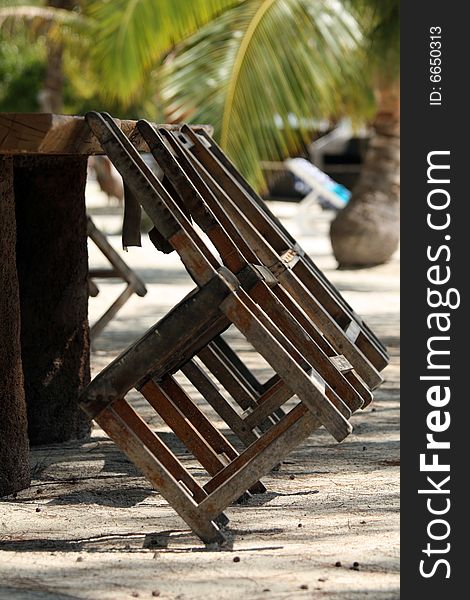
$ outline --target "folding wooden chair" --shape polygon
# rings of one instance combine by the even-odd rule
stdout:
[[[377,369],[381,370],[388,364],[389,359],[385,346],[348,304],[339,292],[323,274],[295,240],[241,175],[223,152],[206,132],[202,131],[195,132],[186,126],[182,126],[180,142],[184,144],[224,190],[271,247],[281,257],[284,268],[290,269],[309,290],[314,294],[321,305],[347,334],[348,338],[357,345]]]
[[[178,157],[179,163],[164,145],[165,138],[172,150],[177,150],[176,139],[161,128],[159,134],[146,121],[139,121],[138,128],[142,137],[146,140],[155,158],[171,184],[167,189],[169,194],[177,192],[198,225],[205,231],[216,247],[224,264],[237,274],[241,272],[240,265],[244,268],[253,266],[253,261],[259,262],[245,241],[226,219],[225,215],[213,196],[211,205],[219,218],[225,219],[225,226],[231,230],[232,237],[229,242],[226,230],[214,234],[214,216],[203,218],[208,214],[207,207],[202,207],[203,197],[211,199],[211,192],[183,155]],[[283,294],[278,282],[271,272],[263,270],[270,282],[271,294],[262,286],[250,292],[253,299],[274,316],[277,324],[282,330],[284,334],[303,356],[313,364],[318,360],[318,352],[328,364],[327,356],[338,365],[362,398],[361,402],[365,407],[371,401],[371,394],[359,380],[347,361],[336,352],[316,328],[310,324],[313,339],[294,318],[289,309],[294,306]],[[233,368],[237,369],[237,362],[230,348],[221,339],[218,343],[218,349],[226,358]],[[261,386],[241,364],[240,372],[254,389],[262,392],[266,391],[266,386]],[[342,389],[348,399],[349,406],[358,407],[353,398],[347,396],[347,392]],[[240,254],[243,258],[239,264],[233,262],[236,247],[236,260],[240,261]],[[300,307],[294,307],[293,312],[301,314]],[[306,321],[305,314],[302,321]]]
[[[220,185],[227,182],[227,176],[218,172],[215,177],[199,161],[199,156],[195,157],[196,135],[188,128],[184,128],[184,134],[174,136],[161,132],[172,145],[173,150],[177,153],[179,160],[187,165],[188,152],[185,147],[191,151],[192,165],[186,168],[192,171],[192,176],[195,182],[194,170],[206,186],[199,190],[210,207],[218,217],[222,225],[239,244],[244,244],[252,255],[251,260],[260,261],[270,270],[281,285],[276,292],[281,297],[284,305],[318,343],[324,342],[324,338],[334,347],[334,354],[343,354],[369,387],[373,389],[383,381],[378,369],[368,358],[373,358],[382,366],[378,359],[379,353],[371,343],[364,344],[361,350],[354,337],[343,331],[336,320],[329,314],[313,292],[307,288],[294,272],[292,268],[288,268],[286,264],[299,262],[287,252],[281,256],[269,243],[248,219],[246,213]],[[260,220],[261,230],[269,232],[273,227],[265,220]],[[212,157],[207,152],[207,148],[199,142],[202,158]],[[353,324],[358,330],[359,326],[356,321],[350,323],[348,331],[352,331]],[[257,209],[253,204],[249,203],[248,208]],[[320,282],[318,278],[312,276],[315,282]],[[363,349],[367,350],[368,356],[363,353]],[[232,188],[235,182],[231,178]]]
[[[276,321],[277,327],[273,326],[262,313],[258,315],[274,336],[297,362],[306,370],[312,370],[304,358],[309,358],[317,371],[317,376],[331,378],[329,394],[332,401],[345,416],[350,416],[351,410],[355,410],[371,399],[370,393],[356,381],[358,387],[351,385],[341,373],[350,373],[352,368],[344,358],[333,353],[328,354],[315,341],[308,337],[277,299],[269,290],[267,283],[271,286],[278,284],[269,271],[246,261],[210,211],[177,162],[170,154],[161,139],[160,149],[166,154],[167,161],[164,165],[170,169],[167,173],[169,178],[180,192],[180,196],[167,195],[167,201],[174,202],[173,207],[177,210],[186,209],[186,214],[194,214],[197,222],[215,245],[225,265],[235,272],[245,290],[250,291],[250,296],[268,313],[270,318]],[[241,369],[241,361],[231,360],[230,349],[217,337],[210,348],[212,356],[219,352],[228,359],[231,369],[235,371],[243,378],[249,371]],[[108,115],[106,121],[124,145],[133,150],[128,141]],[[268,383],[268,391],[276,390],[276,402],[281,402],[282,388],[276,378]],[[141,168],[145,170],[156,185],[164,189],[145,164],[141,162]],[[158,134],[145,122],[139,122],[145,128],[140,130],[141,136],[147,128],[158,138]],[[199,251],[213,260],[209,252],[199,240]],[[348,407],[338,397],[335,390],[341,393]],[[189,233],[195,235],[190,224],[186,222]],[[175,188],[170,185],[170,194],[175,192]],[[237,397],[242,389],[237,387],[236,391]],[[202,358],[203,362],[213,363],[207,359]],[[215,361],[218,366],[223,367],[222,363]],[[224,385],[231,382],[225,378]],[[327,352],[331,349],[327,345]],[[267,399],[264,394],[263,401]],[[299,353],[299,348],[304,354]]]
[[[204,542],[222,541],[223,536],[216,521],[228,505],[247,490],[260,491],[259,478],[281,460],[284,455],[322,423],[339,442],[352,430],[347,418],[352,411],[332,388],[342,389],[358,406],[363,401],[330,358],[319,352],[317,368],[313,369],[270,318],[278,315],[279,306],[270,314],[261,309],[247,293],[255,288],[269,290],[269,274],[266,269],[242,268],[237,277],[219,262],[203,242],[182,210],[151,172],[116,126],[96,113],[89,113],[86,120],[105,151],[158,230],[154,240],[166,250],[175,249],[198,287],[134,344],[97,376],[82,395],[82,408],[95,419],[142,471]],[[218,337],[230,324],[234,324],[271,366],[289,390],[298,396],[300,403],[277,419],[267,431],[261,434],[239,456],[172,377],[178,370],[195,375],[192,358],[210,347],[221,347]],[[212,477],[203,487],[199,485],[171,451],[153,432],[125,399],[126,393],[135,386],[183,441]],[[211,228],[214,237],[224,232],[215,219]],[[226,250],[242,266],[233,245]],[[223,237],[220,243],[229,243],[229,237]],[[205,217],[214,218],[209,212]]]
[[[283,236],[289,243],[289,247],[305,262],[315,276],[319,278],[322,282],[335,297],[347,314],[349,319],[354,320],[361,326],[378,348],[382,350],[383,355],[388,362],[389,359],[386,347],[362,319],[347,302],[336,287],[328,280],[321,270],[317,267],[312,259],[301,247],[282,223],[272,212],[267,205],[253,189],[240,173],[222,150],[210,136],[202,129],[197,129],[197,135],[223,167],[259,208],[265,212],[267,218]],[[274,237],[267,239],[273,241]]]
[[[99,288],[93,280],[95,278],[107,278],[120,279],[128,284],[123,291],[94,324],[90,327],[90,336],[92,340],[96,338],[124,305],[134,293],[141,297],[145,296],[147,292],[145,284],[137,275],[126,263],[111,245],[104,234],[99,230],[93,222],[89,215],[87,218],[87,232],[88,236],[98,248],[111,265],[111,268],[104,269],[92,268],[89,269],[89,295],[93,297],[97,296],[99,292]]]

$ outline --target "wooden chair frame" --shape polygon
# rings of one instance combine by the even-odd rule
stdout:
[[[137,124],[141,135],[147,142],[150,149],[171,186],[167,190],[169,194],[178,193],[186,208],[196,222],[207,234],[217,249],[224,263],[228,267],[243,281],[245,270],[253,267],[243,255],[253,259],[253,255],[242,238],[235,233],[236,246],[219,224],[214,215],[205,204],[199,192],[211,195],[209,191],[195,173],[184,157],[180,157],[180,164],[165,145],[165,132],[157,133],[150,124],[142,121]],[[312,339],[302,326],[289,313],[292,303],[280,302],[285,299],[279,287],[279,283],[269,270],[264,269],[263,274],[270,283],[270,291],[260,285],[250,290],[250,296],[270,314],[285,335],[297,350],[290,348],[290,352],[301,364],[302,360],[299,353],[318,369],[319,353],[325,362],[333,361],[346,378],[362,398],[359,403],[342,387],[340,395],[344,394],[349,407],[355,410],[360,406],[367,406],[371,399],[371,394],[354,373],[350,364],[338,354],[312,325],[316,338]],[[263,395],[259,398],[263,404],[269,389],[273,393],[275,383],[277,396],[287,391],[286,399],[292,395],[291,391],[282,389],[282,382],[275,378],[263,386],[241,365],[240,373],[246,384]],[[221,347],[221,339],[218,349],[236,370],[235,358],[229,347]],[[264,409],[256,408],[259,414],[265,413],[268,405],[264,404]],[[167,140],[170,144],[176,141],[169,136]],[[220,215],[220,207],[215,203],[215,209]],[[189,181],[188,172],[196,178]],[[209,363],[208,368],[217,376]],[[252,415],[250,422],[256,418]],[[276,402],[273,395],[272,402]]]
[[[191,165],[186,145],[194,148],[193,140],[183,136],[184,146],[177,138],[182,136],[171,135],[161,129],[158,135],[163,136],[176,154],[181,167],[217,218],[225,231],[229,233],[237,248],[251,262],[264,264],[272,274],[277,285],[275,294],[284,307],[298,322],[324,351],[330,356],[343,354],[372,390],[383,381],[377,369],[324,309],[313,293],[309,291],[290,269],[285,268],[283,260],[265,240],[232,199],[220,186],[201,164],[194,157]],[[162,169],[169,168],[161,143],[156,133],[148,123],[140,121],[138,127]],[[181,174],[175,173],[172,182],[175,187],[184,185]],[[197,209],[188,207],[195,220],[202,217]],[[185,189],[180,190],[180,195],[184,197]],[[203,229],[205,224],[198,222]],[[167,177],[172,175],[167,171]]]
[[[353,429],[347,420],[352,411],[334,391],[337,381],[360,406],[362,399],[330,359],[319,352],[321,370],[328,375],[327,380],[316,371],[314,378],[309,375],[313,370],[283,333],[246,291],[261,288],[269,299],[269,277],[265,270],[245,264],[243,277],[239,271],[236,277],[210,254],[184,213],[146,166],[129,142],[112,122],[95,113],[89,113],[86,120],[102,146],[169,246],[176,250],[198,287],[143,337],[97,376],[82,395],[82,406],[89,416],[95,419],[143,472],[204,542],[221,541],[223,536],[216,521],[228,504],[249,489],[260,491],[259,478],[277,463],[293,447],[322,424],[340,441]],[[239,455],[234,450],[177,384],[172,375],[179,369],[194,377],[192,358],[212,345],[220,349],[219,335],[230,323],[234,324],[273,368],[292,393],[296,393],[301,402],[275,422]],[[186,444],[213,478],[201,488],[174,455],[148,427],[125,399],[125,394],[135,386]],[[276,316],[283,306],[271,303]],[[216,222],[212,228],[220,234],[220,225]]]
[[[382,353],[382,357],[388,364],[389,360],[387,348],[366,323],[347,302],[339,291],[316,265],[312,259],[303,249],[278,218],[272,213],[267,205],[243,177],[226,155],[205,129],[197,129],[197,136],[203,142],[225,170],[239,185],[253,202],[264,212],[267,220],[271,222],[276,231],[266,239],[274,245],[275,236],[281,235],[288,244],[289,249],[299,256],[312,275],[321,281],[313,285],[319,285],[323,295],[326,290],[332,295],[340,307],[336,307],[334,303],[328,303],[330,307],[329,311],[332,316],[336,315],[339,323],[343,322],[343,328],[348,329],[348,321],[355,321],[361,328],[365,337],[369,339]],[[302,278],[303,269],[297,274]],[[328,301],[328,293],[325,300]]]
[[[175,202],[157,178],[142,160],[129,141],[109,116],[103,117],[94,112],[89,117],[93,125],[102,127],[100,140],[118,170],[120,161],[124,161],[120,171],[126,183],[145,208],[147,199],[142,191],[145,183],[147,192],[153,194],[153,203],[150,207],[156,216],[155,198],[158,198],[158,217],[152,219],[158,228],[161,236],[176,250],[194,281],[201,286],[221,265],[198,235],[180,207],[182,202]],[[208,210],[194,188],[189,188],[194,192],[192,199],[197,205],[197,209],[206,221],[203,226],[210,228],[211,239],[224,247],[221,254],[230,257],[231,272],[236,271],[241,282],[240,295],[243,287],[244,301],[277,343],[284,355],[294,357],[299,367],[297,372],[302,374],[301,379],[306,377],[305,369],[309,367],[305,360],[278,328],[269,318],[282,321],[285,312],[282,306],[274,300],[269,306],[269,317],[261,311],[246,291],[263,289],[269,296],[269,278],[273,279],[268,270],[254,267],[246,263],[214,217]],[[345,431],[344,426],[350,427],[346,420],[350,415],[350,411],[331,387],[331,399],[318,400],[326,419],[325,427],[330,427],[333,435],[344,435]],[[324,375],[333,379],[333,385],[343,386],[343,390],[348,401],[362,403],[353,387],[339,374],[339,384],[334,380],[338,375],[338,370],[329,359],[323,357],[320,349],[320,358],[325,358],[317,366],[321,372],[316,375],[321,379]],[[170,238],[170,229],[165,230],[166,223],[162,221],[163,217],[171,226],[172,231],[177,228],[181,238],[186,237],[183,243],[174,243]],[[244,335],[243,325],[233,322]],[[269,355],[266,362],[271,363],[273,359]],[[291,387],[296,387],[296,381],[291,381]],[[268,350],[263,349],[262,353],[270,355]],[[295,342],[303,343],[300,339],[294,338]],[[327,413],[332,418],[330,423],[327,417]],[[289,325],[295,323],[292,318]],[[183,175],[182,180],[188,181]],[[311,405],[310,399],[305,400]]]
[[[259,257],[264,256],[267,262],[276,258],[279,277],[283,278],[282,272],[289,270],[297,277],[284,276],[286,285],[301,295],[300,283],[311,292],[321,309],[317,321],[323,324],[325,313],[331,316],[340,329],[344,331],[348,338],[367,358],[376,369],[380,371],[388,364],[389,358],[384,345],[347,303],[335,287],[328,280],[304,251],[239,173],[223,152],[204,131],[196,132],[183,125],[178,140],[193,156],[200,171],[202,167],[213,181],[212,190],[230,216],[236,223]],[[338,332],[324,330],[325,335],[330,335],[337,340],[342,339]],[[249,229],[248,224],[257,232],[257,236]],[[232,201],[227,203],[227,197]]]
[[[87,216],[87,232],[88,236],[111,264],[111,268],[105,269],[89,268],[89,295],[93,297],[97,296],[99,292],[99,288],[93,280],[95,278],[107,278],[120,279],[128,284],[123,291],[94,324],[90,328],[90,336],[92,341],[99,335],[134,293],[141,297],[145,296],[147,292],[145,284],[127,264],[110,244],[105,234],[97,228],[90,216]]]

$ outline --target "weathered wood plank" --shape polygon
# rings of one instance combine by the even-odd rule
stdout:
[[[158,386],[154,381],[150,380],[141,390],[141,392],[150,404],[210,475],[214,475],[220,471],[226,465],[226,461],[223,456],[219,455],[214,447],[190,421],[182,411],[177,407],[172,398],[163,387]]]
[[[113,410],[138,436],[148,449],[162,464],[173,476],[177,481],[181,481],[192,494],[195,501],[200,502],[208,495],[187,470],[183,466],[171,450],[152,432],[148,426],[138,414],[126,401],[121,399],[113,404]]]
[[[119,278],[128,283],[127,288],[123,291],[94,324],[90,329],[90,336],[92,340],[97,336],[116,315],[134,293],[142,297],[146,295],[147,291],[145,284],[129,266],[125,262],[111,245],[104,234],[95,226],[91,218],[88,215],[87,228],[87,232],[88,236],[94,243],[113,267],[110,269],[89,269],[89,277]]]
[[[231,363],[233,368],[251,385],[253,389],[259,393],[263,393],[263,386],[246,366],[240,358],[221,336],[214,339],[213,343]]]
[[[305,439],[316,429],[321,426],[320,421],[313,416],[304,405],[299,404],[278,423],[249,447],[210,481],[204,485],[204,490],[210,494],[200,505],[200,509],[208,515],[218,510],[214,507],[229,503],[237,497],[239,488],[245,484],[257,472],[260,476],[268,471],[290,452],[294,447]]]
[[[158,385],[152,381],[148,382],[141,391],[146,390],[145,395],[154,408],[165,420],[175,433],[206,469],[210,474],[214,474],[228,462],[235,459],[238,455],[237,451],[219,431],[214,427],[210,421],[185,392],[173,377],[167,375]],[[264,493],[267,489],[259,482],[248,490],[252,493]],[[149,392],[149,388],[153,383],[153,388]]]
[[[259,405],[244,418],[244,423],[247,428],[254,429],[258,424],[258,423],[270,415],[276,412],[284,403],[292,397],[292,391],[290,390],[282,379],[278,379],[272,387],[259,397],[258,401]]]
[[[236,205],[239,210],[238,216],[236,210],[232,216],[246,235],[254,235],[251,244],[265,264],[272,265],[276,263],[267,255],[273,251],[281,257],[278,262],[279,268],[286,267],[296,270],[304,261],[300,260],[290,261],[283,258],[296,256],[300,259],[302,255],[292,243],[277,226],[276,222],[270,220],[268,215],[240,183],[231,171],[227,172],[226,167],[220,163],[220,157],[216,157],[193,131],[183,125],[182,132],[187,134],[192,153]],[[309,282],[313,281],[315,287],[313,291],[323,308],[334,318],[338,320],[339,325],[346,326],[350,319],[355,319],[352,314],[347,315],[344,304],[340,301],[338,293],[334,294],[331,289],[331,285],[326,285],[323,277],[308,270]],[[381,370],[387,363],[387,357],[376,337],[358,324],[361,331],[361,348],[366,347],[368,357],[373,365]],[[249,225],[253,225],[254,231],[250,231]],[[278,274],[276,266],[274,271]]]
[[[389,358],[386,347],[361,318],[354,311],[341,294],[316,265],[310,257],[297,242],[281,222],[271,211],[267,205],[259,196],[242,176],[222,150],[206,132],[201,130],[197,132],[200,141],[211,153],[221,166],[239,186],[242,191],[265,213],[267,219],[272,226],[266,239],[274,248],[276,244],[275,240],[281,236],[292,250],[303,259],[296,263],[296,273],[299,269],[304,272],[308,269],[313,277],[319,280],[318,284],[322,286],[324,291],[328,291],[341,306],[344,313],[357,322],[362,327],[362,334],[369,341],[382,353],[382,357],[388,364]],[[299,274],[300,279],[309,287],[308,282]],[[380,369],[380,365],[375,366]]]
[[[243,291],[239,289],[239,294],[230,296],[223,301],[220,306],[224,312],[246,337],[257,351],[261,354],[292,390],[324,425],[337,441],[342,441],[352,430],[350,423],[326,397],[318,384],[306,374],[304,370],[296,363],[292,361],[291,357],[265,327],[260,322],[251,309],[256,308]]]
[[[83,155],[104,154],[99,141],[94,137],[82,116],[61,115],[46,113],[1,113],[0,118],[0,154],[62,154]],[[135,128],[136,121],[130,120],[116,120],[125,134],[132,137],[133,142],[139,151],[148,152],[148,146]],[[213,129],[206,125],[194,126],[209,132]],[[178,129],[177,125],[163,125],[157,126],[171,129]]]
[[[82,407],[92,419],[111,401],[118,397],[122,397],[139,382],[143,385],[151,373],[158,378],[168,372],[176,370],[186,362],[215,336],[223,331],[230,323],[224,318],[219,318],[218,304],[227,295],[227,290],[221,279],[215,278],[206,286],[188,295],[154,326],[148,330],[144,336],[120,355],[101,372],[88,387],[81,400]],[[205,313],[195,313],[194,307],[200,303],[208,308]],[[173,345],[168,344],[167,340],[175,340]]]
[[[363,403],[362,399],[344,377],[341,372],[322,351],[316,343],[286,309],[267,286],[260,283],[253,290],[253,296],[274,322],[285,334],[291,344],[308,363],[317,370],[327,383],[353,411],[358,409]],[[295,355],[286,344],[282,344],[295,360]]]
[[[256,441],[257,436],[245,426],[242,419],[238,414],[220,393],[216,386],[197,364],[193,361],[190,361],[181,369],[184,374],[201,394],[204,398],[227,424],[231,429],[244,443],[247,446]]]
[[[220,513],[220,507],[225,507],[239,494],[238,490],[246,486],[276,465],[294,448],[310,435],[310,433],[321,425],[312,414],[306,413],[289,428],[283,431],[277,436],[263,449],[256,453],[252,459],[245,464],[235,473],[200,503],[199,508],[204,514],[207,519]],[[299,405],[298,409],[305,408]],[[281,428],[282,421],[278,424]],[[288,414],[285,419],[289,418]]]
[[[112,266],[114,271],[114,276],[122,279],[133,286],[135,293],[142,297],[146,295],[147,291],[145,284],[127,264],[121,257],[116,250],[112,247],[107,238],[95,225],[88,215],[87,222],[87,235],[94,243]],[[95,270],[95,277],[103,276],[103,273],[99,274],[99,271]],[[106,273],[104,276],[108,276]]]

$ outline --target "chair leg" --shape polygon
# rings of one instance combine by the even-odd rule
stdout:
[[[273,249],[276,245],[276,240],[283,239],[286,244],[294,249],[301,259],[297,264],[295,271],[307,285],[319,298],[323,298],[325,294],[332,297],[336,304],[331,313],[334,317],[334,311],[340,310],[359,324],[363,333],[381,354],[388,364],[389,359],[384,345],[370,329],[367,325],[353,310],[337,290],[318,268],[312,260],[303,250],[285,228],[276,216],[271,212],[269,208],[243,178],[234,166],[227,158],[223,152],[206,133],[204,132],[197,137],[205,139],[205,145],[220,167],[236,181],[247,198],[247,200],[263,212],[268,226],[267,242],[271,244]],[[320,288],[310,288],[310,277],[315,280],[314,284]],[[303,274],[307,270],[309,274],[308,279],[304,279]],[[376,368],[380,366],[375,364]]]
[[[127,283],[127,287],[118,297],[98,320],[94,324],[90,329],[90,335],[91,339],[96,338],[103,330],[134,293],[142,297],[146,295],[147,291],[144,283],[136,274],[125,262],[111,245],[106,237],[94,224],[91,217],[87,216],[87,232],[88,236],[106,258],[112,266],[111,271],[102,271],[101,276],[118,278]],[[95,296],[98,294],[98,289],[91,279],[89,282],[90,295]],[[90,275],[93,276],[93,270],[90,270]]]
[[[148,427],[145,424],[124,400],[118,400],[104,410],[95,419],[103,429],[125,453],[197,535],[207,544],[216,543],[221,544],[225,542],[225,537],[219,527],[215,524],[214,519],[219,515],[209,518],[198,510],[198,505],[194,498],[180,485],[175,477],[168,469],[148,447],[146,441]]]
[[[244,388],[250,391],[255,403],[253,406],[257,405],[261,396],[264,392],[264,386],[254,378],[257,384],[256,386],[252,386],[248,378],[243,374],[241,374],[239,370],[232,360],[230,352],[238,359],[227,343],[228,352],[221,352],[218,346],[214,344],[210,344],[210,347],[224,364],[230,372]],[[280,406],[277,410],[270,414],[259,423],[260,430],[265,431],[276,422],[285,414],[282,408]],[[245,367],[246,371],[253,376],[247,367]]]
[[[233,461],[229,466],[203,488],[210,493],[199,505],[200,510],[205,513],[206,519],[220,512],[220,507],[228,505],[244,486],[248,484],[261,473],[269,471],[273,466],[277,464],[294,448],[305,439],[317,428],[321,426],[320,421],[307,410],[305,406],[298,405],[276,425],[243,453],[242,453],[237,461]]]
[[[128,285],[125,289],[98,320],[90,327],[90,336],[93,341],[96,338],[116,315],[119,311],[135,292],[135,291],[132,285]]]
[[[308,268],[303,260],[299,260],[295,265],[292,270],[308,289],[317,297],[321,299],[322,304],[329,313],[344,331],[352,324],[356,326],[358,333],[354,341],[358,347],[368,359],[378,370],[382,370],[388,363],[388,357],[382,345],[378,343],[377,339],[370,334],[369,329],[364,327],[362,320],[358,322],[354,317],[354,315],[346,311],[343,306],[319,278],[312,273]]]
[[[358,410],[363,405],[363,400],[357,392],[335,367],[321,349],[283,305],[267,286],[260,282],[250,292],[260,305],[280,329],[293,345],[295,349],[309,364],[315,368],[352,411]]]
[[[155,410],[165,421],[179,438],[193,454],[210,475],[214,475],[224,468],[226,464],[238,456],[238,453],[225,438],[211,423],[171,376],[166,376],[162,382],[158,384],[151,380],[142,387],[140,391]],[[267,489],[258,481],[249,491],[253,493],[263,493]]]
[[[317,325],[339,354],[343,354],[351,363],[359,374],[369,386],[372,390],[382,383],[383,379],[374,367],[352,342],[348,339],[343,330],[330,317],[319,303],[313,300],[312,295],[290,270],[286,269],[278,277],[281,284],[289,293],[303,308],[309,318]]]
[[[224,339],[222,336],[219,336],[213,340],[212,345],[217,347],[222,354],[229,360],[233,367],[251,386],[256,392],[261,393],[263,390],[263,386],[238,356]]]

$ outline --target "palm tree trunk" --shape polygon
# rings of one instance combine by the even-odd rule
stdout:
[[[63,83],[63,74],[62,65],[63,49],[62,45],[52,42],[48,42],[47,53],[47,64],[45,77],[43,87],[39,93],[39,104],[41,112],[50,113],[60,113],[63,101],[62,95]]]
[[[47,45],[47,60],[46,71],[43,88],[39,94],[39,104],[42,112],[53,113],[58,113],[61,111],[63,102],[63,85],[64,81],[63,68],[63,45],[57,42],[48,40]],[[55,8],[59,8],[67,10],[72,10],[77,1],[73,0],[48,0],[47,5]]]
[[[400,126],[399,87],[396,83],[380,86],[378,93],[378,111],[374,123],[375,135],[371,140],[358,184],[355,188],[350,202],[337,216],[331,224],[330,235],[333,251],[340,268],[355,267],[366,267],[384,263],[390,258],[398,247],[399,235],[399,208]]]

